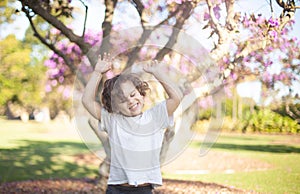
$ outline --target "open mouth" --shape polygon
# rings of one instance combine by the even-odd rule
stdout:
[[[129,110],[133,111],[136,110],[139,104],[140,103],[137,103],[133,104],[133,105],[129,107]]]

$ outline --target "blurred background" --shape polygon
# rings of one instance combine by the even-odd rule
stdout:
[[[148,60],[163,60],[169,64],[168,74],[180,87],[186,96],[178,115],[174,141],[166,141],[167,148],[171,150],[162,168],[164,179],[198,181],[223,185],[228,189],[235,188],[245,191],[268,193],[299,193],[300,168],[297,162],[300,158],[300,81],[300,57],[299,53],[300,19],[300,1],[260,0],[247,1],[243,0],[228,1],[216,0],[102,0],[98,1],[86,0],[72,0],[34,1],[0,0],[0,140],[0,180],[2,184],[13,181],[55,179],[59,178],[74,179],[88,178],[98,180],[97,184],[102,184],[108,169],[103,162],[106,156],[103,142],[89,121],[89,116],[81,107],[80,98],[98,55],[108,51],[116,57],[114,69],[105,75],[105,79],[110,78],[127,68],[137,68],[139,63]],[[148,100],[149,104],[164,97],[159,86],[153,83]],[[187,193],[197,192],[198,187],[193,190],[185,190],[178,184],[178,189]]]

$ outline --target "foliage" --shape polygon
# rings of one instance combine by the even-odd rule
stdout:
[[[295,134],[300,132],[300,125],[294,120],[287,116],[283,116],[273,111],[269,108],[260,108],[251,113],[250,111],[246,112],[246,113],[243,119],[232,119],[232,117],[226,117],[224,121],[223,130],[228,131],[242,132],[244,133],[248,132],[253,133],[251,132],[260,133],[278,133],[289,134],[291,133]]]
[[[6,104],[7,102],[12,100],[17,102],[25,107],[34,106],[41,103],[42,97],[41,93],[43,86],[43,81],[44,69],[42,66],[31,63],[31,49],[24,44],[20,41],[16,39],[14,35],[8,35],[4,40],[0,41],[1,52],[0,57],[1,57],[0,76],[0,92],[1,90],[0,105],[2,106]]]
[[[247,131],[259,132],[280,133],[299,133],[300,131],[300,125],[294,120],[287,116],[283,116],[268,109],[260,109],[259,111],[255,111],[255,113],[251,115],[250,116],[249,122],[247,127],[246,128]]]
[[[295,101],[287,101],[285,100],[278,105],[274,107],[272,107],[272,110],[283,116],[287,116],[295,120],[300,124],[300,103],[296,101],[298,100],[296,98]]]
[[[300,126],[297,121],[292,118],[285,112],[285,108],[282,107],[276,110],[272,110],[271,107],[267,107],[255,106],[252,111],[249,104],[242,104],[242,117],[233,118],[232,112],[233,100],[228,98],[225,102],[226,110],[224,114],[224,118],[223,123],[222,130],[225,131],[243,132],[244,133],[248,132],[269,133],[282,133],[286,134],[293,133],[293,134],[300,133]],[[200,110],[198,117],[199,121],[194,124],[193,129],[194,130],[203,132],[203,129],[207,127],[207,123],[212,115],[213,111],[210,107],[201,111]]]
[[[13,4],[16,2],[13,0],[1,0],[0,5],[0,24],[6,23],[10,23],[14,21],[16,17],[16,10],[13,6]]]

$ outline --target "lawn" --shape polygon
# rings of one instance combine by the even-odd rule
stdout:
[[[32,121],[27,123],[23,123],[19,121],[14,121],[0,120],[0,182],[8,182],[18,180],[46,179],[59,178],[70,178],[93,177],[97,176],[97,166],[88,163],[84,164],[80,164],[74,160],[74,155],[81,155],[90,152],[82,141],[76,130],[69,125],[63,123],[53,122],[45,124]]]
[[[46,124],[33,122],[23,123],[19,121],[14,121],[0,120],[0,182],[7,182],[19,180],[47,179],[64,178],[81,178],[86,177],[93,178],[97,175],[98,165],[100,161],[95,157],[90,160],[78,162],[79,157],[73,157],[84,154],[92,155],[81,139],[77,131],[72,126],[61,123],[53,122]],[[197,180],[209,183],[217,183],[222,185],[265,193],[300,193],[300,136],[294,135],[260,135],[222,134],[212,148],[210,152],[211,153],[233,157],[233,160],[224,159],[220,159],[216,162],[212,157],[207,162],[204,156],[204,163],[215,162],[212,169],[227,162],[239,165],[235,158],[241,158],[250,161],[245,163],[251,166],[250,170],[236,170],[233,172],[213,171],[206,173],[179,174],[174,171],[163,173],[164,178],[192,180]],[[201,141],[194,139],[188,148],[190,150],[200,150]],[[267,169],[252,169],[256,164],[255,162],[267,164]],[[192,162],[190,157],[183,158],[188,164]],[[179,158],[174,161],[178,163]],[[245,169],[249,167],[245,165]]]
[[[235,187],[238,188],[264,193],[300,193],[300,167],[299,163],[300,159],[300,136],[294,135],[260,135],[222,134],[212,148],[211,152],[221,153],[225,152],[236,158],[246,158],[268,164],[269,168],[267,169],[260,169],[247,171],[242,169],[240,171],[230,172],[216,172],[200,174],[183,174],[169,173],[164,175],[165,178],[196,180],[207,182],[212,182]],[[193,141],[189,147],[201,150],[200,149],[201,143],[200,141]],[[222,159],[218,161],[220,165],[228,160]],[[248,162],[245,166],[245,170],[249,164]],[[235,164],[239,164],[237,160]]]

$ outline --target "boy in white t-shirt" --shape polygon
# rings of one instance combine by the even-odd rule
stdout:
[[[136,74],[121,74],[105,81],[102,96],[102,104],[96,101],[98,87],[104,73],[110,70],[112,66],[112,60],[109,54],[104,54],[103,59],[100,56],[89,81],[86,86],[82,99],[83,104],[90,114],[101,122],[99,128],[107,131],[111,149],[111,155],[110,172],[108,181],[107,194],[131,193],[144,194],[150,194],[154,185],[162,185],[162,180],[160,168],[160,161],[159,157],[164,134],[164,129],[172,124],[172,115],[180,103],[182,98],[182,94],[178,87],[173,83],[169,79],[163,71],[163,64],[156,61],[148,63],[143,66],[144,71],[153,75],[162,85],[168,95],[166,100],[143,112],[144,102],[144,98],[149,87],[147,82],[142,81]]]

